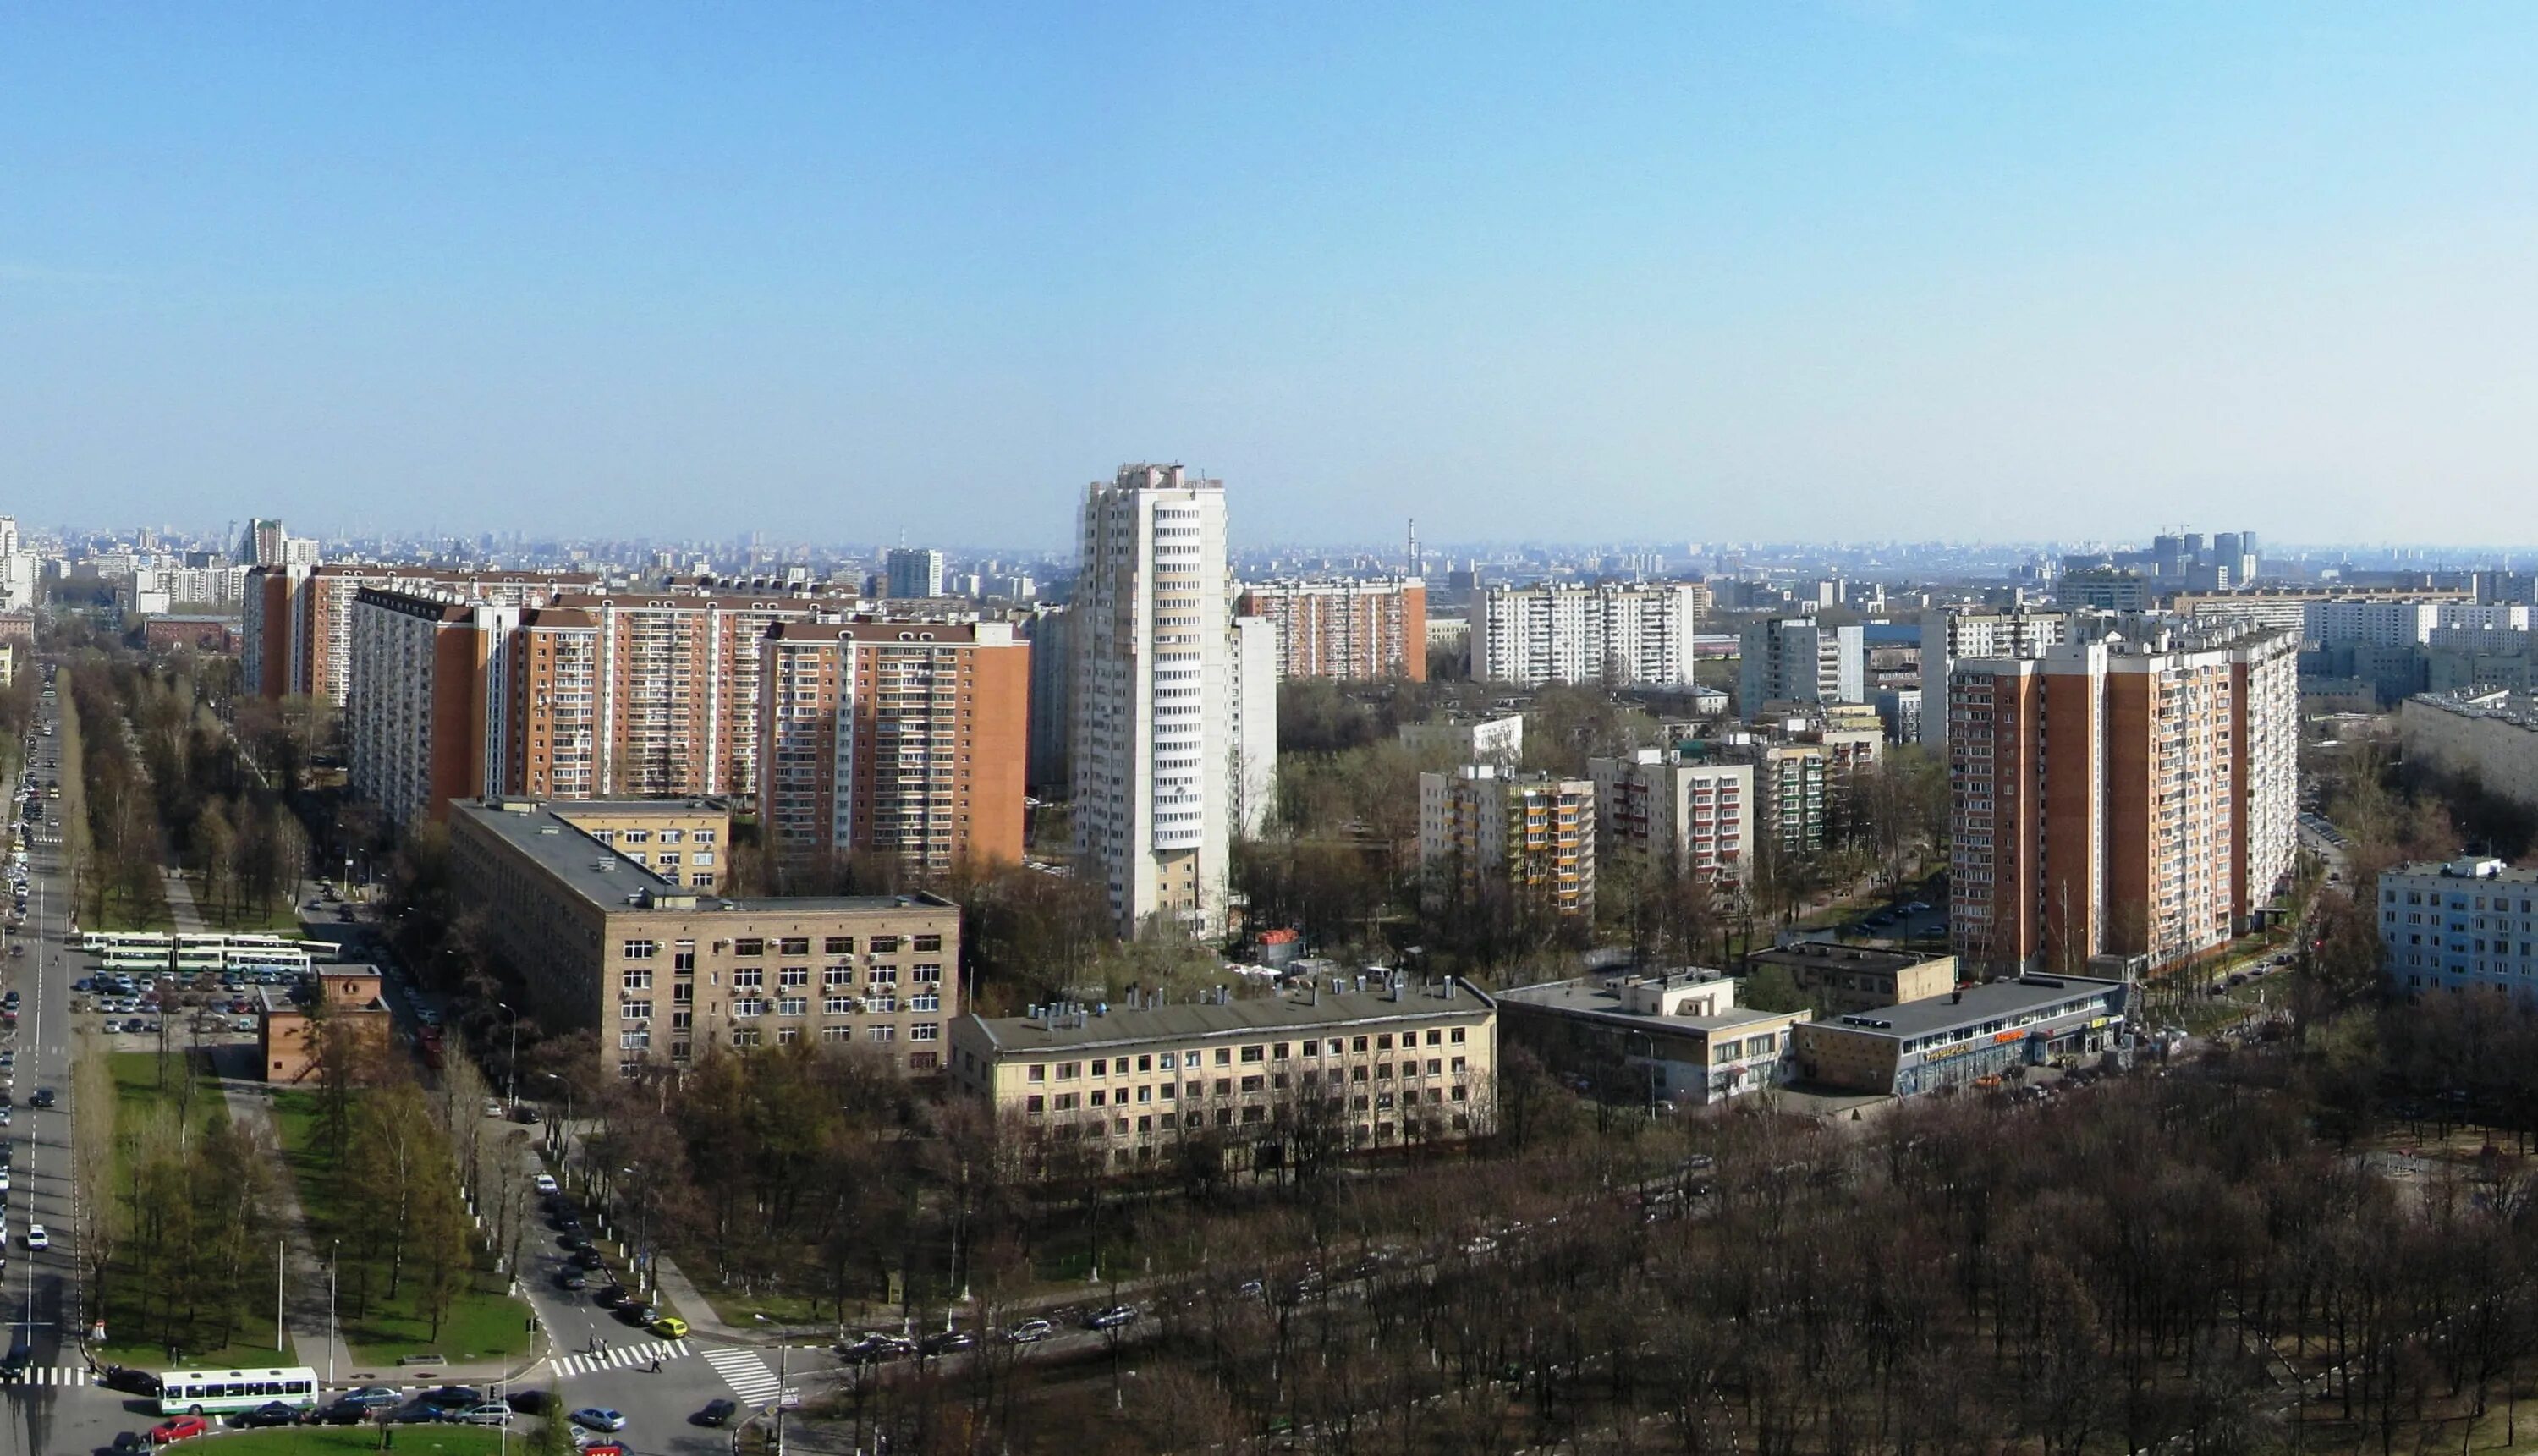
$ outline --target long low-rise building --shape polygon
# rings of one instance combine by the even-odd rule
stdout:
[[[2474,775],[2486,790],[2524,806],[2538,807],[2538,699],[2495,689],[2478,689],[2460,692],[2416,695],[2400,704],[2401,744],[2408,762],[2427,763],[2449,773]]]
[[[450,864],[462,902],[483,909],[498,954],[523,982],[533,1013],[552,1029],[594,1028],[602,1060],[629,1078],[692,1064],[709,1043],[737,1050],[809,1041],[855,1047],[913,1075],[940,1071],[944,1027],[958,1012],[960,908],[936,894],[731,899],[673,880],[671,867],[640,863],[570,821],[574,809],[525,801],[467,801],[450,808]]]
[[[1463,1138],[1491,1128],[1497,1060],[1497,1005],[1489,995],[1452,979],[1374,986],[1360,977],[1247,1000],[1216,995],[1191,1004],[1038,1007],[1025,1017],[963,1018],[953,1026],[951,1075],[956,1089],[989,1103],[1007,1136],[1025,1142],[1088,1144],[1112,1171],[1134,1171],[1186,1140],[1213,1138],[1223,1144],[1229,1167],[1267,1168],[1304,1155],[1303,1142],[1356,1151]]]
[[[2500,989],[2522,999],[2538,999],[2538,869],[2509,867],[2497,858],[2467,857],[2443,863],[2418,862],[2384,870],[2377,883],[2379,931],[2390,984],[2412,995],[2431,990]]]
[[[2079,977],[2032,975],[1971,986],[1945,996],[1799,1025],[1793,1034],[1799,1076],[1807,1082],[1843,1092],[1909,1095],[1997,1077],[2014,1066],[2040,1064],[2054,1057],[2102,1052],[2121,1037],[2129,988],[2125,982]]]
[[[1606,1096],[1703,1105],[1759,1091],[1785,1082],[1793,1028],[1809,1020],[1810,1012],[1766,1012],[1737,1006],[1736,982],[1716,971],[1696,969],[1659,974],[1634,974],[1580,978],[1506,990],[1498,996],[1508,1035],[1538,1052],[1549,1066],[1572,1078],[1582,1077]]]

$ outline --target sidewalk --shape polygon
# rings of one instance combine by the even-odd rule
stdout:
[[[176,933],[197,934],[206,932],[209,928],[194,897],[190,885],[179,872],[163,868],[165,895]]]
[[[285,1323],[293,1345],[302,1361],[339,1377],[351,1372],[352,1357],[348,1347],[329,1330],[327,1266],[312,1247],[294,1182],[287,1176],[278,1179],[276,1212],[287,1231],[287,1245],[292,1277],[287,1284],[297,1293],[286,1304]],[[272,1119],[270,1101],[262,1086],[223,1078],[223,1092],[233,1121],[243,1130],[260,1131],[274,1149],[282,1147],[279,1132]]]

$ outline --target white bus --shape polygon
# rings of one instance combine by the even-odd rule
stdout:
[[[320,1385],[312,1367],[282,1367],[256,1370],[201,1370],[165,1372],[161,1377],[160,1413],[164,1416],[206,1415],[251,1411],[278,1401],[303,1411],[316,1407]]]

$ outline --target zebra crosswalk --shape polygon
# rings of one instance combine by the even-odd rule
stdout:
[[[655,1358],[665,1360],[683,1357],[696,1353],[686,1339],[671,1341],[651,1341],[621,1347],[613,1346],[600,1352],[559,1357],[553,1360],[555,1376],[559,1379],[602,1369],[649,1365]]]
[[[753,1405],[774,1398],[779,1388],[778,1380],[762,1356],[750,1348],[718,1347],[703,1351],[705,1360],[724,1378],[742,1403]]]
[[[50,1386],[83,1386],[93,1383],[90,1373],[84,1366],[51,1366],[47,1367],[31,1367],[15,1383],[26,1385]]]

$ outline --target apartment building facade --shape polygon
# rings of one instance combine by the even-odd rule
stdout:
[[[1971,658],[2030,658],[2073,638],[2077,620],[2070,613],[2043,611],[1990,612],[1936,611],[1926,614],[1921,622],[1920,680],[1924,693],[1918,717],[1918,740],[1944,754],[1948,719],[1943,701],[1950,673],[1957,661]]]
[[[1427,619],[1425,582],[1413,576],[1373,579],[1289,580],[1246,584],[1236,602],[1237,615],[1266,619],[1275,641],[1276,670],[1278,678],[1324,678],[1348,681],[1401,678],[1423,682],[1427,676]]]
[[[1744,628],[1741,644],[1739,711],[1748,718],[1760,716],[1768,703],[1863,703],[1867,701],[1865,640],[1860,625],[1824,626],[1810,619],[1785,619],[1755,623]]]
[[[885,589],[889,597],[899,599],[928,599],[942,597],[945,584],[945,563],[943,554],[938,549],[897,548],[887,552],[885,559]]]
[[[2447,862],[2416,862],[2382,871],[2377,883],[2377,917],[2386,972],[2393,987],[2412,994],[2482,989],[2506,993],[2522,1000],[2538,1000],[2538,869],[2515,868],[2491,857],[2465,857]]]
[[[2414,695],[2399,706],[2400,740],[2406,759],[2455,774],[2473,774],[2486,790],[2525,807],[2538,808],[2538,698],[2498,688],[2480,688],[2447,693]]]
[[[1069,615],[1075,664],[1070,760],[1073,825],[1078,855],[1099,868],[1115,921],[1127,933],[1160,916],[1203,936],[1224,928],[1236,806],[1235,639],[1226,566],[1224,483],[1191,475],[1178,465],[1133,464],[1088,487],[1080,518],[1082,566]]]
[[[2103,955],[2163,968],[2219,948],[2274,895],[2290,862],[2296,799],[2297,688],[2286,688],[2298,642],[2287,633],[2223,631],[2176,638],[2067,643],[2034,659],[1979,659],[1959,663],[1950,683],[1953,857],[1951,932],[1962,959],[1994,973],[2082,970]]]
[[[627,856],[546,806],[527,801],[468,801],[451,809],[450,864],[466,901],[485,907],[499,957],[524,981],[531,1011],[553,1028],[595,1030],[602,1066],[630,1079],[684,1071],[709,1042],[738,1051],[808,1041],[871,1057],[911,1076],[941,1072],[946,1026],[959,1013],[959,906],[934,894],[734,900],[700,892]]]
[[[1599,872],[1625,860],[1635,862],[1643,874],[1659,880],[1685,878],[1721,887],[1739,887],[1747,882],[1754,842],[1755,792],[1753,766],[1647,748],[1628,756],[1589,759],[1588,775],[1595,789]]]
[[[593,573],[487,571],[366,563],[293,563],[261,564],[249,572],[241,597],[243,668],[249,689],[270,700],[292,695],[317,696],[348,708],[355,689],[351,667],[354,611],[364,591],[375,588],[414,595],[515,608],[539,606],[565,592],[591,589],[600,579]]]
[[[994,1109],[1001,1135],[1013,1142],[1087,1148],[1114,1173],[1151,1165],[1184,1142],[1211,1138],[1226,1150],[1228,1165],[1268,1170],[1305,1155],[1301,1143],[1325,1142],[1335,1151],[1380,1149],[1483,1135],[1494,1127],[1499,1014],[1491,996],[1450,979],[1374,986],[1355,978],[1256,998],[1102,1008],[1042,1007],[1024,1017],[960,1019],[952,1030],[951,1084]]]
[[[1591,780],[1514,773],[1487,763],[1420,775],[1420,852],[1430,897],[1439,902],[1456,897],[1467,903],[1499,898],[1532,912],[1578,919],[1592,918],[1596,879],[1596,787]]]
[[[343,705],[350,787],[396,826],[443,819],[449,801],[483,795],[494,788],[488,766],[501,763],[505,715],[488,694],[501,674],[497,659],[518,618],[515,609],[364,588],[353,616],[347,657],[350,672],[365,688]]]
[[[827,861],[857,852],[891,855],[912,869],[941,872],[960,864],[1020,863],[1024,848],[1024,776],[1030,722],[1031,648],[1005,624],[792,623],[773,627],[763,640],[759,804],[764,829],[780,857],[791,865]]]
[[[1693,583],[1613,583],[1590,585],[1553,583],[1522,587],[1497,586],[1484,591],[1473,667],[1476,678],[1530,688],[1553,684],[1594,684],[1608,687],[1680,685],[1692,681],[1695,658],[1694,637],[1699,633],[1705,591]]]

